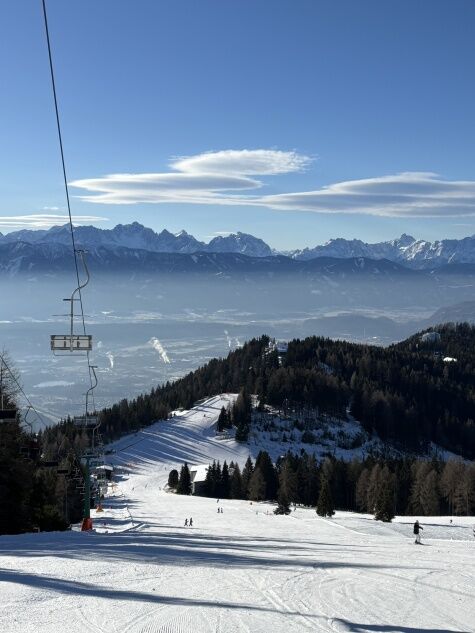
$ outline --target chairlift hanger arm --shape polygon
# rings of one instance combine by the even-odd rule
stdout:
[[[86,417],[88,413],[88,406],[89,396],[97,386],[98,382],[96,372],[97,366],[91,365],[89,365],[89,369],[91,370],[94,382],[88,390],[87,389],[86,396]]]
[[[86,261],[85,256],[85,251],[81,249],[75,249],[75,252],[80,255],[81,262],[83,266],[86,273],[86,279],[83,283],[79,283],[78,287],[74,290],[69,301],[73,302],[75,299],[75,294],[77,293],[85,287],[86,287],[90,280],[90,275],[88,267]]]

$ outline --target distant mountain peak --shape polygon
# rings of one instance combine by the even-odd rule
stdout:
[[[266,257],[274,255],[271,248],[261,239],[245,233],[239,232],[226,235],[220,235],[212,239],[209,243],[206,250],[210,252],[224,252],[239,253],[254,257]]]
[[[412,236],[408,234],[404,233],[394,242],[398,243],[402,246],[407,246],[417,241],[416,240],[413,236]]]

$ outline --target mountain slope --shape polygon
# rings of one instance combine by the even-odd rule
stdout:
[[[215,274],[222,273],[243,275],[248,274],[277,275],[321,275],[337,277],[355,276],[366,277],[397,276],[416,277],[420,274],[401,265],[386,260],[374,261],[363,258],[340,259],[322,258],[309,261],[301,261],[282,256],[252,257],[238,253],[215,253],[199,252],[191,254],[171,252],[155,252],[145,249],[98,245],[87,249],[87,262],[91,270],[103,273],[196,273]],[[49,242],[30,243],[18,241],[0,244],[0,270],[12,276],[24,273],[40,272],[55,273],[67,271],[73,268],[71,248],[68,244]]]

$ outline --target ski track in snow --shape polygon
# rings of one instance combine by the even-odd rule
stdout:
[[[178,412],[174,419],[159,423],[113,444],[116,453],[107,458],[118,467],[114,485],[110,486],[102,514],[93,513],[95,533],[47,533],[0,537],[0,630],[10,633],[78,633],[86,630],[101,633],[235,633],[326,632],[438,633],[475,631],[475,544],[472,533],[473,518],[466,518],[424,517],[423,548],[413,544],[411,517],[400,517],[390,525],[378,523],[366,515],[339,512],[330,520],[320,519],[312,509],[299,508],[288,517],[273,516],[271,504],[221,500],[224,513],[217,515],[215,499],[176,496],[164,490],[169,471],[187,461],[190,465],[208,463],[210,459],[244,462],[258,448],[215,437],[214,426],[222,406],[231,403],[236,396],[227,393],[202,402],[190,411]],[[184,528],[184,518],[193,516],[194,528]]]

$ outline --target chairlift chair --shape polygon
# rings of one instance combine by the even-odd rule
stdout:
[[[98,415],[92,414],[86,413],[88,414],[78,416],[74,416],[73,420],[73,424],[77,427],[88,429],[98,426]]]
[[[55,335],[51,335],[50,340],[51,349],[55,355],[66,355],[69,353],[89,353],[92,349],[92,336],[84,334],[76,334],[74,331],[74,302],[80,300],[75,296],[89,283],[90,275],[85,259],[83,249],[75,251],[79,254],[86,274],[86,279],[84,283],[79,283],[78,287],[73,292],[70,298],[63,299],[63,301],[70,301],[70,307],[69,317],[70,321],[70,332],[67,334]]]
[[[29,432],[27,433],[23,444],[20,448],[20,454],[26,459],[36,461],[40,454],[40,447],[37,436],[34,432],[32,423],[28,420],[28,416],[32,408],[32,405],[28,405],[26,412],[23,417],[22,423],[29,428]]]
[[[0,423],[6,423],[15,422],[17,418],[17,415],[18,411],[15,407],[15,409],[0,409]]]
[[[29,460],[35,461],[38,459],[40,452],[40,447],[37,436],[29,436],[28,440],[24,445],[20,447],[20,454],[25,458]]]
[[[89,413],[89,398],[93,391],[96,387],[98,383],[96,374],[95,370],[97,366],[89,365],[90,370],[92,371],[92,375],[94,379],[94,383],[90,385],[92,386],[87,390],[86,394],[85,413],[82,415],[73,417],[73,424],[78,427],[86,429],[93,429],[93,438],[96,429],[100,426],[99,417],[96,412]]]

